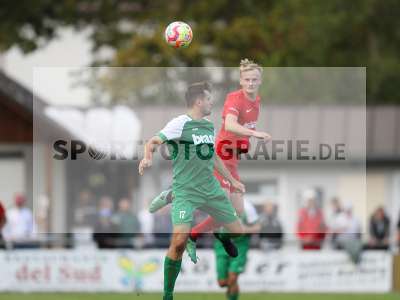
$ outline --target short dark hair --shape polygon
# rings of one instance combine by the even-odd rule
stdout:
[[[188,86],[185,96],[186,102],[188,107],[192,107],[196,99],[200,96],[204,96],[204,92],[206,91],[211,92],[211,84],[207,82],[198,82],[192,84]]]

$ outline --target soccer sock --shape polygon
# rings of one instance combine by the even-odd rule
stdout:
[[[196,240],[199,236],[200,234],[212,231],[217,228],[221,226],[221,224],[217,222],[211,217],[207,217],[205,220],[195,226],[191,229],[190,236],[192,240]]]
[[[165,257],[164,266],[164,293],[163,300],[172,300],[173,298],[173,294],[175,283],[181,268],[181,264],[182,260],[172,260],[167,256]]]
[[[239,298],[239,294],[237,293],[233,294],[227,294],[228,296],[228,300],[238,300]]]

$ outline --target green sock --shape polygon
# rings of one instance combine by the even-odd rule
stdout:
[[[173,260],[166,256],[165,258],[164,265],[164,295],[163,300],[172,300],[173,298],[173,293],[176,280],[181,269],[181,264],[182,260]]]
[[[239,298],[239,294],[237,293],[235,294],[228,294],[228,300],[238,300]]]

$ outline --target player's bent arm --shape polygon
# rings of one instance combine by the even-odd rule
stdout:
[[[159,146],[163,143],[163,140],[158,136],[154,136],[145,144],[144,149],[144,158],[149,159],[147,160],[152,160],[153,151],[154,153]]]
[[[245,136],[253,136],[254,130],[249,129],[243,126],[238,123],[238,117],[235,115],[231,114],[227,114],[225,118],[225,130],[234,133],[238,135]]]
[[[238,123],[238,118],[237,116],[232,114],[228,114],[225,118],[225,130],[234,133],[238,135],[244,136],[253,137],[267,141],[271,140],[271,135],[265,132],[258,131],[246,128],[247,127],[243,126]]]
[[[219,156],[217,154],[215,157],[215,167],[220,174],[227,180],[232,183],[235,180],[229,171],[225,166],[223,162]]]
[[[153,153],[157,148],[157,147],[163,143],[163,140],[158,136],[153,136],[144,146],[144,158],[140,161],[139,166],[139,174],[142,175],[144,174],[144,169],[149,167],[152,165],[152,161]]]
[[[245,186],[240,182],[233,177],[230,172],[225,166],[223,162],[219,156],[217,155],[216,154],[215,161],[215,167],[220,174],[227,180],[231,183],[232,187],[236,189],[239,192],[244,193],[245,191]]]

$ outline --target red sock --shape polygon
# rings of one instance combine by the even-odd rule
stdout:
[[[217,228],[221,226],[221,224],[217,222],[211,217],[207,217],[206,219],[191,229],[190,236],[193,240],[196,240],[198,238],[200,234],[212,231]]]

